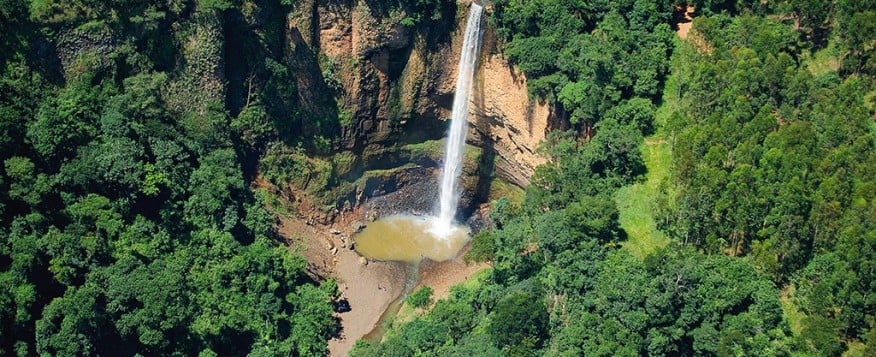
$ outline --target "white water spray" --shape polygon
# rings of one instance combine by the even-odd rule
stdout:
[[[457,182],[462,170],[464,154],[464,149],[467,126],[469,99],[482,38],[481,21],[483,9],[481,5],[472,2],[469,12],[459,64],[457,82],[452,111],[450,132],[446,142],[446,151],[440,189],[439,214],[433,225],[433,233],[441,238],[449,235],[453,228],[453,223],[460,197]]]

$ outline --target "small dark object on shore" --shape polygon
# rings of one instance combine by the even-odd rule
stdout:
[[[344,298],[333,303],[333,309],[335,312],[342,313],[351,311],[351,308],[349,303],[347,299],[345,298]]]

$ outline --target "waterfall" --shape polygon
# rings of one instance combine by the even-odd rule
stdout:
[[[439,214],[434,224],[434,232],[443,237],[448,235],[452,228],[460,197],[457,181],[461,173],[463,164],[465,140],[467,129],[469,99],[481,42],[482,33],[480,24],[483,10],[482,6],[472,2],[469,12],[459,64],[457,80],[452,112],[450,133],[447,139],[444,163],[440,186]]]

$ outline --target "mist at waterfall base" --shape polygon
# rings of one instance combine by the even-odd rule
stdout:
[[[469,100],[481,42],[481,22],[483,7],[474,3],[470,6],[459,63],[449,134],[446,141],[445,156],[440,181],[440,194],[436,216],[424,217],[401,215],[384,218],[368,225],[356,238],[356,249],[360,254],[375,259],[411,262],[416,263],[426,257],[437,262],[453,258],[468,240],[468,227],[454,223],[461,194],[458,181],[462,172],[469,105]]]

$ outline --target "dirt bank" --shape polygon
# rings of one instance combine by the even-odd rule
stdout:
[[[433,289],[433,297],[435,301],[445,298],[449,295],[451,287],[464,281],[478,272],[489,267],[488,263],[478,263],[466,264],[462,258],[465,254],[470,249],[470,245],[464,248],[457,258],[443,262],[435,262],[427,260],[421,263],[419,271],[419,282],[414,290],[424,286],[428,286]]]
[[[677,28],[677,33],[680,38],[686,39],[690,30],[692,26],[692,17],[695,11],[695,7],[691,5],[687,5],[686,7],[676,6],[676,10],[674,15]]]
[[[334,276],[338,279],[342,297],[347,298],[350,303],[352,311],[338,315],[341,320],[343,331],[340,337],[329,341],[329,350],[331,356],[345,356],[357,340],[375,328],[382,314],[402,293],[406,277],[404,265],[400,263],[386,262],[371,262],[367,265],[360,264],[360,256],[353,251],[344,251],[339,257]]]

